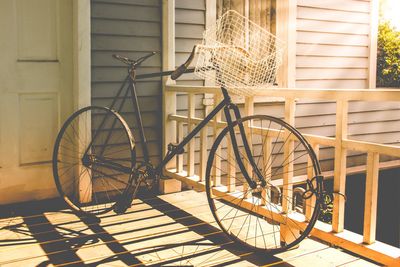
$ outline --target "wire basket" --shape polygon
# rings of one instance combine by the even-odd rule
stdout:
[[[284,43],[275,36],[269,32],[235,11],[231,10],[225,13],[209,28],[203,34],[203,43],[197,47],[197,60],[195,68],[195,74],[204,79],[214,80],[217,85],[225,88],[232,93],[245,96],[251,96],[264,87],[272,86],[275,81],[277,69],[282,62],[282,58],[284,47]]]

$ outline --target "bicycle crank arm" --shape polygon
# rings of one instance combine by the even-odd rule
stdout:
[[[141,174],[134,185],[130,185],[126,190],[119,200],[116,203],[114,207],[114,212],[118,214],[122,214],[126,212],[127,209],[131,207],[133,199],[135,198],[140,186],[144,179],[144,178]]]

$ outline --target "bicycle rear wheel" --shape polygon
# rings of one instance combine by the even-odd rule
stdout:
[[[301,134],[293,127],[278,118],[264,115],[256,115],[240,119],[246,133],[245,137],[241,136],[238,122],[234,122],[233,127],[237,144],[236,148],[232,145],[230,133],[228,127],[224,128],[212,146],[207,164],[206,175],[206,192],[210,207],[216,221],[223,231],[234,241],[253,250],[271,253],[281,252],[296,245],[308,235],[317,220],[319,212],[318,198],[308,193],[304,194],[312,185],[318,191],[314,177],[320,174],[320,167],[314,151]],[[257,188],[251,189],[240,168],[240,161],[251,179],[257,183]],[[251,152],[250,156],[246,153],[242,138],[246,138]],[[259,175],[265,180],[265,185],[260,181]],[[241,159],[235,157],[235,148]],[[251,157],[257,169],[253,168]]]
[[[100,214],[110,211],[116,202],[128,188],[132,179],[131,171],[135,164],[136,159],[133,136],[127,124],[121,116],[116,112],[104,107],[89,106],[79,110],[69,117],[60,130],[55,143],[53,154],[53,174],[58,191],[68,205],[74,210],[89,214]]]

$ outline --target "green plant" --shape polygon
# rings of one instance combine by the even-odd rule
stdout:
[[[332,224],[333,208],[333,194],[326,194],[324,198],[325,205],[322,205],[323,208],[322,208],[318,219],[323,222],[330,224]]]
[[[400,32],[395,29],[388,21],[383,21],[379,23],[378,32],[378,43],[377,66],[377,87],[400,87]]]

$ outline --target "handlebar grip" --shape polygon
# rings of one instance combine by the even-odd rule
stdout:
[[[171,79],[174,80],[178,79],[187,69],[187,67],[185,63],[181,65],[171,74]]]

